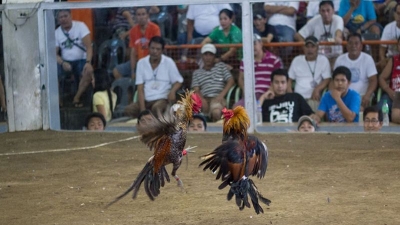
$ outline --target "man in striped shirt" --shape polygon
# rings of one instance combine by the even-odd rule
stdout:
[[[221,118],[221,110],[226,106],[226,102],[224,98],[226,94],[229,90],[234,84],[234,80],[230,72],[227,68],[227,65],[222,62],[215,63],[216,47],[212,44],[206,44],[201,48],[202,58],[204,64],[203,68],[198,69],[194,71],[191,85],[195,92],[199,94],[203,102],[202,107],[202,111],[206,116],[207,114],[213,123]]]
[[[254,64],[255,86],[255,96],[258,101],[261,95],[269,90],[271,83],[271,72],[277,69],[282,68],[283,65],[279,57],[266,50],[264,52],[262,38],[257,34],[253,34],[254,46]],[[238,80],[238,84],[242,91],[243,98],[238,101],[233,107],[233,108],[239,105],[244,106],[244,66],[242,61],[240,65],[240,71]]]

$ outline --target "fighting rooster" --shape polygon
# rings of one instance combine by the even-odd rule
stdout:
[[[203,171],[210,169],[213,173],[217,173],[216,178],[217,180],[221,178],[222,182],[218,189],[224,189],[227,185],[231,185],[227,197],[230,201],[235,194],[236,203],[241,211],[245,206],[250,208],[249,195],[255,211],[258,214],[264,211],[258,202],[260,201],[268,205],[272,202],[264,197],[259,193],[253,181],[248,176],[256,176],[261,179],[266,173],[268,157],[268,152],[266,146],[257,137],[247,134],[247,130],[250,124],[249,118],[244,108],[239,106],[232,110],[222,109],[224,122],[223,127],[223,143],[212,152],[203,156],[204,161],[199,166],[205,165]]]
[[[164,115],[159,114],[158,118],[154,118],[152,122],[138,128],[138,131],[141,136],[141,141],[147,145],[155,153],[150,158],[142,170],[129,188],[122,194],[113,201],[107,205],[107,207],[121,199],[133,190],[133,199],[136,198],[138,190],[143,182],[145,191],[149,198],[152,200],[160,194],[160,187],[165,186],[165,180],[170,181],[168,173],[166,170],[165,166],[172,163],[173,167],[171,174],[176,180],[179,186],[183,188],[183,183],[177,175],[176,173],[181,164],[184,151],[184,147],[186,142],[187,126],[189,121],[192,117],[192,113],[196,113],[200,112],[201,106],[201,100],[199,96],[193,92],[187,91],[180,101],[171,107],[171,111]]]

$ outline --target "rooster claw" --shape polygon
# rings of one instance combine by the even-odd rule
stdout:
[[[182,180],[176,175],[174,176],[177,182],[177,186],[180,187],[181,190],[184,191],[184,188]]]

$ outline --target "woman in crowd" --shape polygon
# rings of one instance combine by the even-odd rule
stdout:
[[[216,27],[210,34],[210,35],[203,40],[202,45],[209,43],[220,44],[229,44],[242,43],[242,33],[239,27],[238,27],[233,23],[234,15],[232,10],[226,9],[222,9],[219,14],[220,22],[220,26]],[[229,48],[223,48],[221,53],[220,60],[226,62],[232,57],[237,56],[239,60],[242,58],[241,49],[239,52],[234,46]]]
[[[93,101],[92,106],[92,111],[101,113],[105,117],[106,121],[110,121],[112,118],[113,112],[115,108],[117,99],[117,95],[111,90],[111,81],[106,69],[96,69],[94,72],[94,78],[92,82],[94,89]]]

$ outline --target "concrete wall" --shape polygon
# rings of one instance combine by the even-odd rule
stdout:
[[[2,17],[3,29],[4,62],[6,80],[5,85],[7,95],[9,131],[36,130],[42,128],[41,95],[40,86],[39,56],[38,33],[38,22],[36,13],[30,18],[25,21],[19,18],[19,10],[7,10],[8,20],[5,16],[4,11]],[[15,24],[23,24],[24,25],[16,26]]]

